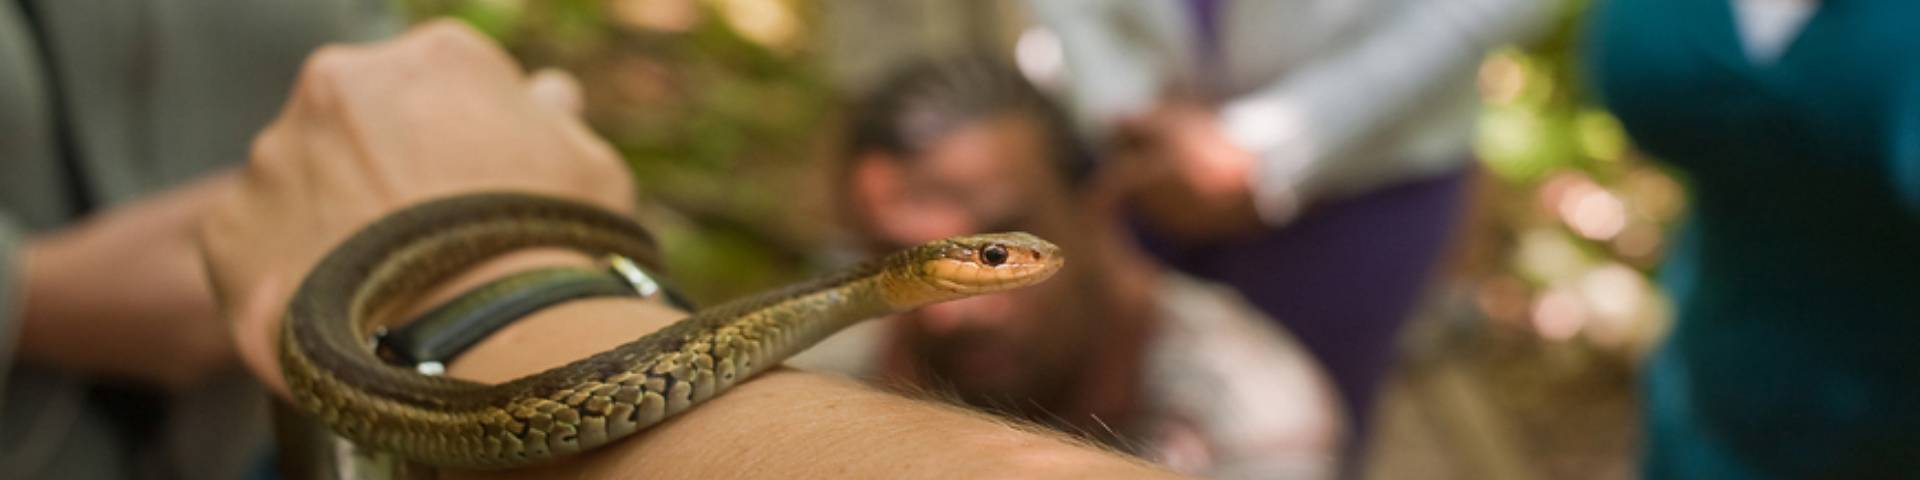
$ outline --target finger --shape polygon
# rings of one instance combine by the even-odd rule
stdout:
[[[580,115],[584,109],[582,88],[575,77],[562,70],[547,68],[535,72],[530,78],[527,85],[528,93],[536,103],[569,115]]]

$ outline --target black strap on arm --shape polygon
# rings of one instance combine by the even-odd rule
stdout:
[[[663,296],[672,305],[691,312],[693,306],[678,294],[664,287],[635,263],[619,257],[609,257],[607,268],[557,267],[532,270],[497,279],[436,307],[407,324],[381,331],[376,336],[376,352],[387,361],[416,368],[425,374],[438,375],[444,370],[444,365],[496,331],[531,313],[566,301],[595,297],[624,296],[644,298]]]

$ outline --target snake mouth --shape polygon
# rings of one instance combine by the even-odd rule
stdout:
[[[964,264],[958,264],[948,261],[929,262],[928,269],[939,273],[929,279],[938,289],[965,295],[989,293],[1017,288],[1039,283],[1050,278],[1058,269],[1047,265],[1026,265],[1010,267],[996,267],[980,268]]]
[[[957,237],[943,241],[935,250],[936,256],[924,262],[921,270],[935,288],[955,294],[968,295],[996,292],[1031,285],[1048,279],[1064,265],[1064,258],[1056,245],[1026,233],[1014,232]]]

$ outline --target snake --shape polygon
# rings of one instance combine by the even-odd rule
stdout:
[[[392,213],[355,232],[325,255],[303,279],[288,306],[279,336],[281,368],[294,405],[339,435],[359,445],[431,466],[497,470],[543,463],[627,438],[699,405],[852,324],[934,303],[1022,287],[1045,281],[1065,264],[1058,246],[1021,232],[964,235],[921,244],[830,273],[701,309],[665,327],[621,345],[539,373],[495,385],[427,374],[381,361],[369,342],[380,314],[490,258],[525,248],[558,247],[595,255],[618,254],[657,268],[659,259],[654,239],[635,221],[605,209],[548,196],[513,192],[484,192],[427,201]]]

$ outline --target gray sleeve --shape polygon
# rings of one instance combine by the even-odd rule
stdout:
[[[383,40],[397,35],[406,28],[405,16],[400,3],[386,0],[360,0],[351,10],[347,24],[349,28],[342,40],[353,42],[361,42]]]
[[[25,287],[22,275],[24,267],[21,249],[24,245],[25,235],[5,213],[0,213],[0,389],[3,389],[13,367],[18,338],[20,320],[24,310]]]
[[[34,57],[36,45],[15,2],[0,3],[0,390],[4,390],[12,368],[24,298],[24,285],[20,274],[23,268],[20,250],[29,225],[37,219],[52,222],[53,210],[67,208],[57,202],[61,196],[51,193],[59,184],[51,180],[52,170],[46,159],[52,158],[54,150],[44,85],[39,76],[41,69]]]
[[[315,49],[329,42],[355,42],[382,38],[403,27],[394,2],[383,0],[201,0],[185,2],[137,2],[37,0],[43,8],[39,21],[54,55],[45,63],[59,75],[62,109],[72,138],[72,154],[64,160],[79,162],[96,205],[124,203],[245,161],[252,136],[271,121],[284,104],[305,58]],[[34,218],[22,218],[29,225],[40,227]]]
[[[1456,95],[1471,104],[1471,78],[1481,59],[1490,48],[1536,33],[1551,17],[1559,2],[1536,0],[1460,0],[1414,2],[1382,19],[1351,47],[1303,66],[1264,89],[1234,100],[1220,112],[1228,137],[1261,157],[1261,166],[1252,181],[1257,205],[1269,222],[1282,223],[1293,215],[1300,199],[1352,194],[1408,178],[1449,170],[1465,159],[1461,154],[1431,158],[1400,157],[1374,161],[1353,161],[1340,155],[1379,140],[1379,135],[1412,113],[1412,108],[1439,95]]]
[[[1034,13],[1058,39],[1066,69],[1064,96],[1065,104],[1081,131],[1087,138],[1104,139],[1111,133],[1112,124],[1121,118],[1150,110],[1160,98],[1165,82],[1162,59],[1176,54],[1164,51],[1170,47],[1155,42],[1138,32],[1140,23],[1122,3],[1098,0],[1036,0],[1030,5]]]

